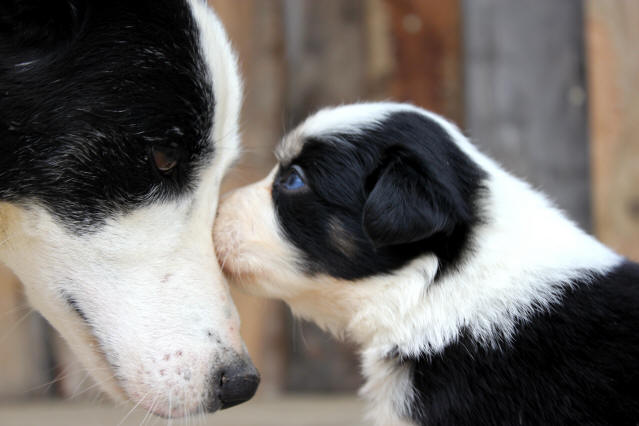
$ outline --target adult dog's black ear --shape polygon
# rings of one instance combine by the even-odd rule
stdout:
[[[456,221],[455,206],[453,205],[454,195],[450,193],[452,189],[437,174],[437,166],[429,168],[418,154],[408,152],[402,148],[391,148],[386,154],[380,167],[369,178],[366,185],[370,191],[363,209],[363,229],[375,247],[405,244],[424,240],[436,234],[448,235],[454,231]]]
[[[83,0],[0,0],[0,41],[2,50],[6,52],[13,48],[13,54],[18,54],[19,49],[29,52],[50,50],[60,43],[64,43],[72,38],[73,34],[78,31],[81,19],[85,12],[87,2]]]

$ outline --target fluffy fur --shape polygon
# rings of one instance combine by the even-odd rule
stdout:
[[[284,138],[277,152],[279,163],[267,178],[231,194],[221,206],[213,237],[225,273],[249,292],[285,300],[296,314],[360,345],[365,384],[361,393],[370,401],[369,416],[377,425],[635,424],[639,419],[639,335],[634,331],[639,323],[639,269],[582,231],[541,194],[507,172],[476,149],[455,126],[435,114],[405,104],[379,103],[343,106],[319,111]]]
[[[239,319],[212,248],[210,233],[216,210],[220,180],[238,153],[238,118],[242,94],[235,57],[220,22],[202,0],[122,1],[83,0],[9,1],[0,5],[0,217],[0,260],[8,265],[23,282],[30,302],[58,329],[105,391],[117,398],[125,398],[162,416],[176,416],[233,405],[251,397],[259,381],[239,334]],[[161,168],[176,163],[170,171]]]

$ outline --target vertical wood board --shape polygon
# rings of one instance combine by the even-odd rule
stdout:
[[[634,260],[639,261],[639,52],[639,2],[632,0],[607,1],[599,0],[588,0],[586,11],[586,19],[589,73],[590,113],[592,142],[591,151],[592,162],[594,222],[597,235],[607,244]]]
[[[506,0],[465,0],[463,4],[466,83],[466,128],[474,142],[508,169],[548,194],[554,201],[584,228],[589,229],[591,221],[590,206],[589,158],[585,72],[583,38],[583,3],[579,0],[540,0],[525,2]]]
[[[391,34],[395,64],[395,69],[391,80],[389,93],[394,100],[410,102],[434,111],[458,123],[463,123],[463,112],[461,90],[462,59],[461,50],[462,37],[461,24],[461,9],[460,2],[456,0],[445,1],[435,0],[386,0],[387,12],[391,19]]]

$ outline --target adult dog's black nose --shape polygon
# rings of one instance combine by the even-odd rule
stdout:
[[[250,361],[243,360],[222,372],[220,379],[219,397],[222,409],[228,408],[242,403],[247,401],[253,397],[258,387],[260,380],[260,376],[257,370]]]

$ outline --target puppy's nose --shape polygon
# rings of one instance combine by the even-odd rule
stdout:
[[[260,381],[260,376],[257,370],[250,361],[243,361],[222,372],[220,383],[219,396],[222,410],[245,402],[252,398],[256,392]]]

